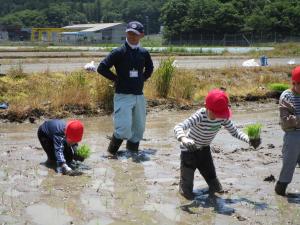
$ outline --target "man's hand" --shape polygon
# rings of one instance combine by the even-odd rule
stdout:
[[[250,146],[254,147],[255,149],[258,148],[261,143],[261,138],[257,138],[259,139],[250,139],[249,142]]]
[[[194,140],[191,139],[186,137],[182,137],[181,140],[182,144],[190,151],[194,151],[197,150]]]

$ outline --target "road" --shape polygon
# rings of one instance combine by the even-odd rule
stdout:
[[[26,52],[2,53],[0,55],[0,64],[2,64],[0,68],[0,73],[7,73],[12,68],[21,64],[25,73],[42,72],[48,70],[52,72],[69,72],[83,68],[85,64],[93,60],[97,66],[97,63],[108,53],[90,52],[49,52],[45,53],[41,52],[34,53],[30,52]],[[232,56],[228,57],[220,56],[175,56],[175,63],[178,68],[201,69],[232,67],[241,67],[243,62],[250,58],[245,58],[245,56]],[[268,64],[272,66],[287,65],[287,63],[291,58],[284,57],[282,58],[268,58]],[[153,59],[155,67],[159,66],[159,62],[165,57],[153,55]],[[296,64],[300,62],[300,57],[294,58]],[[259,64],[259,58],[254,60]]]

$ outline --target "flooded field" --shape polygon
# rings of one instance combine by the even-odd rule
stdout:
[[[47,71],[52,72],[69,72],[81,69],[83,69],[85,64],[94,61],[96,66],[109,53],[98,52],[38,52],[0,52],[0,64],[2,64],[0,68],[0,73],[7,73],[12,68],[22,65],[22,69],[27,73],[39,72],[43,72]],[[175,56],[175,64],[177,68],[200,69],[221,68],[238,67],[242,67],[242,63],[250,58],[243,56],[228,56],[230,57],[222,56]],[[286,66],[291,59],[287,57],[283,57],[281,58],[269,58],[267,63],[271,66]],[[154,55],[152,57],[155,67],[158,67],[161,60],[166,57]],[[300,63],[300,58],[298,57],[293,59],[296,64]],[[254,60],[259,64],[259,60],[258,58]]]
[[[261,224],[300,224],[300,168],[296,169],[292,183],[288,188],[288,192],[295,193],[287,198],[274,195],[274,182],[272,176],[278,178],[281,165],[281,150],[283,133],[278,124],[278,111],[275,103],[265,105],[260,103],[253,104],[233,108],[234,115],[233,119],[236,125],[241,128],[250,123],[258,122],[263,124],[262,145],[256,150],[249,148],[247,144],[231,137],[225,129],[221,131],[213,143],[213,155],[218,176],[227,192],[223,195],[209,196],[207,192],[207,185],[201,176],[196,171],[194,190],[197,194],[196,200],[192,201],[185,200],[178,194],[179,172],[179,146],[173,135],[173,126],[190,115],[194,111],[153,111],[148,114],[145,136],[145,140],[141,144],[141,150],[138,156],[134,156],[125,151],[124,143],[117,160],[110,160],[106,158],[106,148],[109,142],[106,136],[112,133],[112,116],[87,118],[81,118],[85,125],[85,132],[83,142],[91,146],[93,153],[85,163],[91,170],[85,170],[84,175],[77,177],[64,176],[56,174],[54,170],[43,165],[46,157],[36,137],[37,127],[44,121],[40,120],[35,124],[27,123],[0,123],[0,190],[1,194],[0,215],[0,224],[47,224],[51,225],[74,224],[100,225],[117,224]]]

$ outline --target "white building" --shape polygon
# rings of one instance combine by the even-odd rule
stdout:
[[[123,43],[126,38],[125,34],[126,24],[124,23],[102,23],[98,24],[79,24],[67,26],[66,26],[62,28],[68,30],[68,32],[63,32],[61,33],[62,41],[64,42],[77,43],[75,42],[98,43]]]

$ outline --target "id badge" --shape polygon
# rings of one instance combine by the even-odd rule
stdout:
[[[138,71],[136,70],[130,70],[130,75],[129,73],[130,77],[131,78],[137,78],[138,76]]]

